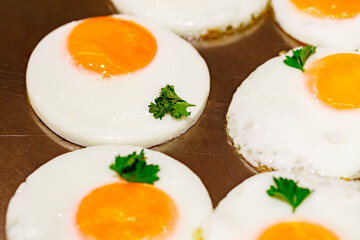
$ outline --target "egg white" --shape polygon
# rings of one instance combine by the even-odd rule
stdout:
[[[74,21],[55,30],[45,37],[37,46],[32,54],[28,64],[26,79],[27,90],[30,102],[36,113],[47,126],[60,136],[74,143],[85,146],[108,143],[132,144],[147,147],[165,142],[183,133],[197,121],[204,109],[207,101],[210,85],[210,79],[208,69],[203,59],[191,45],[179,37],[167,30],[147,23],[134,17],[121,15],[113,15],[113,17],[132,21],[146,28],[155,37],[157,44],[157,51],[153,60],[144,68],[132,73],[120,75],[113,75],[110,80],[104,81],[99,74],[81,71],[72,65],[67,46],[67,38],[73,28],[82,21]],[[191,112],[190,116],[177,120],[168,115],[161,120],[155,119],[149,111],[148,105],[159,95],[160,89],[168,84],[174,85],[176,93],[186,101],[197,106],[187,108]]]
[[[358,230],[358,224],[360,221],[360,182],[347,182],[343,180],[320,177],[311,174],[283,172],[271,172],[258,174],[246,180],[231,191],[219,204],[212,215],[205,220],[202,226],[204,240],[236,240],[240,239],[245,240],[257,240],[261,233],[271,226],[278,223],[292,221],[302,221],[319,225],[329,230],[341,239],[353,240],[360,239],[360,233]],[[288,203],[269,196],[266,192],[274,184],[273,177],[279,178],[280,177],[291,179],[298,183],[298,186],[311,189],[312,193],[299,205],[294,213],[292,213],[292,207]]]
[[[135,15],[147,18],[172,30],[180,35],[191,38],[197,38],[207,33],[208,29],[224,31],[226,27],[231,26],[235,29],[241,25],[246,27],[255,18],[259,17],[265,10],[268,4],[268,0],[185,0],[177,1],[179,0],[112,0],[116,8],[121,12]]]
[[[296,6],[289,0],[272,0],[272,7],[274,11],[276,21],[277,21],[282,29],[290,35],[299,41],[321,47],[334,47],[347,48],[350,50],[355,50],[360,49],[360,14],[359,14],[352,18],[346,19],[334,19],[317,17],[306,13],[296,8]]]
[[[318,101],[308,90],[301,71],[283,64],[286,55],[281,55],[268,61],[259,67],[243,82],[234,95],[227,114],[227,131],[237,150],[250,164],[259,170],[263,170],[263,168],[279,170],[301,170],[326,176],[353,178],[360,178],[360,142],[358,137],[360,133],[360,113],[359,109],[351,110],[337,110],[326,106]],[[313,62],[326,56],[345,51],[322,48],[317,48],[316,53],[309,58],[305,65],[305,69]],[[292,55],[291,51],[287,55]]]
[[[77,230],[75,221],[78,206],[83,198],[95,188],[108,184],[120,181],[118,174],[109,168],[117,155],[125,156],[135,151],[139,154],[142,148],[122,145],[106,145],[91,147],[62,155],[55,158],[42,166],[29,176],[19,187],[9,203],[6,219],[6,235],[8,240],[73,240],[82,239]],[[179,219],[172,239],[176,240],[191,239],[193,230],[198,226],[205,216],[211,212],[212,206],[210,198],[206,189],[199,178],[186,166],[162,153],[144,149],[147,163],[159,165],[160,169],[158,175],[160,179],[154,185],[166,193],[176,204],[179,214]]]

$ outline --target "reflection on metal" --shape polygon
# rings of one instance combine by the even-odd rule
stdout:
[[[46,126],[38,117],[35,112],[31,109],[31,116],[35,123],[50,139],[69,151],[72,151],[83,148],[81,146],[74,144],[62,138],[57,135]],[[30,109],[31,108],[30,103],[28,105]]]

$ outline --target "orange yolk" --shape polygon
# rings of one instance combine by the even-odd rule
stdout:
[[[173,230],[178,216],[177,210],[174,202],[165,193],[151,185],[138,183],[115,183],[103,186],[94,190],[83,199],[78,209],[76,219],[79,229],[84,236],[84,239],[105,240],[113,240],[117,239],[126,240],[163,239]]]
[[[309,13],[316,16],[323,17],[328,17],[334,19],[340,19],[351,18],[357,15],[360,11],[360,0],[289,0],[294,3],[299,10]]]
[[[355,109],[360,107],[360,54],[343,53],[341,54],[336,54],[328,56],[312,63],[310,67],[305,70],[305,78],[307,79],[307,83],[311,93],[316,96],[317,99],[331,107],[337,109]]]
[[[301,222],[286,222],[284,223],[280,223],[270,227],[266,230],[262,234],[258,240],[338,240],[340,239],[331,232],[325,228],[319,225],[309,223]]]
[[[110,77],[110,75],[123,74],[133,72],[142,68],[149,64],[154,57],[157,49],[157,44],[155,39],[151,33],[141,26],[131,21],[117,19],[110,17],[97,17],[88,19],[77,25],[72,31],[68,39],[68,47],[71,57],[80,69],[84,69],[99,73],[106,77]]]

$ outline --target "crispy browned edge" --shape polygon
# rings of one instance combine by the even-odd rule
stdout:
[[[251,21],[247,24],[241,24],[236,28],[235,29],[232,25],[228,25],[225,29],[210,29],[206,31],[208,32],[204,34],[197,38],[195,37],[184,37],[187,41],[192,42],[192,41],[196,42],[207,41],[213,41],[218,40],[226,36],[230,36],[236,34],[236,33],[240,33],[249,28],[253,25],[258,22],[263,18],[264,18],[267,12],[270,7],[270,1],[268,4],[261,14],[257,17],[256,18],[253,14]]]
[[[240,151],[241,147],[236,147],[233,140],[229,135],[227,129],[228,122],[227,119],[227,115],[226,117],[226,121],[225,125],[226,133],[227,137],[231,143],[237,155],[239,155],[242,160],[246,162],[246,164],[255,170],[260,173],[263,172],[269,172],[276,171],[276,169],[271,168],[267,166],[259,164],[258,166],[255,166],[250,163],[246,159],[239,151]],[[351,179],[351,178],[340,177],[339,179],[346,181],[360,181],[360,178],[355,178]]]
[[[227,137],[231,143],[233,148],[235,151],[237,155],[239,155],[242,160],[246,162],[246,164],[255,170],[260,173],[261,172],[268,172],[275,171],[275,169],[269,167],[264,165],[261,165],[260,162],[258,166],[256,166],[252,165],[249,161],[247,161],[245,157],[240,153],[241,146],[237,147],[235,145],[233,140],[229,135],[227,128],[228,122],[228,118],[226,115],[226,120],[225,125],[226,133]]]

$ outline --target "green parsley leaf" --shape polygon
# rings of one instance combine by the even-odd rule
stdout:
[[[272,185],[268,191],[267,189],[267,194],[272,197],[274,197],[289,203],[292,207],[292,212],[295,212],[296,209],[302,202],[311,192],[309,189],[300,187],[297,184],[297,183],[290,179],[282,178],[281,177],[277,179],[274,177],[273,179],[275,183],[276,187]]]
[[[182,99],[175,93],[174,86],[170,85],[166,85],[163,89],[161,87],[160,96],[155,99],[155,103],[151,102],[149,106],[149,112],[154,114],[153,115],[155,119],[161,118],[159,119],[163,118],[165,114],[170,113],[172,117],[176,118],[177,119],[181,118],[183,116],[189,116],[190,114],[191,113],[187,111],[187,107],[191,106],[195,106],[195,105],[187,103],[186,101]]]
[[[142,150],[139,155],[134,151],[133,153],[123,157],[119,155],[115,157],[115,163],[110,165],[110,169],[115,171],[125,180],[129,182],[144,183],[154,184],[155,181],[159,180],[157,174],[160,170],[158,165],[146,164],[144,150]]]
[[[297,50],[293,50],[293,56],[286,56],[286,58],[284,61],[285,64],[291,67],[293,67],[299,69],[303,72],[305,71],[303,67],[306,61],[310,56],[316,52],[316,47],[315,47],[311,45],[309,45]]]

